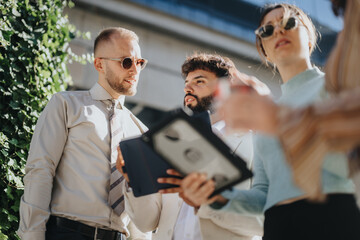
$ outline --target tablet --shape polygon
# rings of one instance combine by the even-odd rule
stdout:
[[[146,195],[158,192],[158,190],[166,188],[177,187],[179,186],[168,184],[161,184],[157,182],[157,178],[170,176],[166,172],[167,168],[168,169],[173,167],[164,160],[147,144],[143,141],[142,137],[136,137],[136,138],[125,140],[120,142],[120,146],[125,163],[125,170],[128,175],[129,179],[129,184],[132,189],[134,196],[137,197]]]
[[[166,173],[166,170],[174,167],[171,165],[158,154],[144,141],[142,136],[123,140],[120,143],[120,147],[125,162],[125,166],[123,169],[128,175],[133,193],[135,197],[142,196],[158,192],[161,189],[176,187],[179,187],[177,185],[158,183],[157,179],[161,177],[177,177],[175,176],[171,176]],[[211,131],[210,117],[208,111],[191,115],[195,122],[207,129],[206,131]],[[172,118],[174,113],[171,111],[165,119]],[[159,123],[162,124],[163,121]]]
[[[165,184],[158,184],[155,180],[159,177],[166,177],[166,169],[173,168],[185,176],[192,172],[197,172],[206,173],[209,179],[215,180],[215,190],[212,195],[218,194],[226,189],[253,176],[247,167],[245,161],[234,153],[221,139],[212,132],[209,126],[210,120],[207,124],[198,116],[190,115],[181,109],[174,110],[160,123],[138,138],[122,141],[120,145],[124,158],[127,171],[129,175],[130,183],[136,197],[156,192],[160,189],[164,188],[173,187]]]

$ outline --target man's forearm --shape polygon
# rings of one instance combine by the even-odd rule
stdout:
[[[125,210],[128,214],[133,222],[140,231],[145,232],[153,231],[157,228],[161,213],[162,207],[162,199],[161,194],[157,193],[148,195],[141,197],[135,197],[131,191],[124,192],[125,200]]]

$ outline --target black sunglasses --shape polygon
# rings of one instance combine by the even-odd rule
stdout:
[[[271,24],[267,24],[262,26],[255,30],[255,34],[261,38],[266,38],[272,36],[274,32],[276,26],[275,26]],[[288,30],[296,28],[298,25],[298,20],[294,17],[290,17],[286,19],[282,19],[280,22],[280,25],[283,29]]]
[[[117,58],[112,58],[100,57],[100,59],[103,59],[116,61],[120,62],[122,67],[127,70],[131,68],[134,62],[136,62],[136,67],[140,67],[142,71],[144,69],[147,63],[147,60],[142,58],[138,59],[133,58],[129,57]]]

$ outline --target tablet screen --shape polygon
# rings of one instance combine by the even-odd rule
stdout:
[[[160,131],[154,133],[153,138],[154,149],[164,157],[177,169],[185,175],[194,172],[206,173],[209,179],[214,179],[216,186],[216,190],[242,177],[240,170],[233,165],[232,162],[228,161],[224,155],[216,148],[193,127],[188,122],[183,119],[176,119]]]

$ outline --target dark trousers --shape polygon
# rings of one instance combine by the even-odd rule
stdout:
[[[77,232],[75,232],[59,226],[57,226],[48,222],[47,226],[46,235],[46,240],[94,240],[94,238],[85,236]]]
[[[97,240],[122,240],[126,239],[126,236],[117,231],[98,228],[95,228],[91,226],[86,225],[80,222],[61,217],[54,216],[50,216],[50,217],[46,225],[46,240],[95,240],[95,236]]]
[[[276,206],[269,209],[265,212],[264,235],[263,240],[350,240],[360,240],[360,212],[356,204],[354,196],[349,194],[332,194],[327,197],[326,203],[315,203],[304,200],[297,201],[291,204]]]

